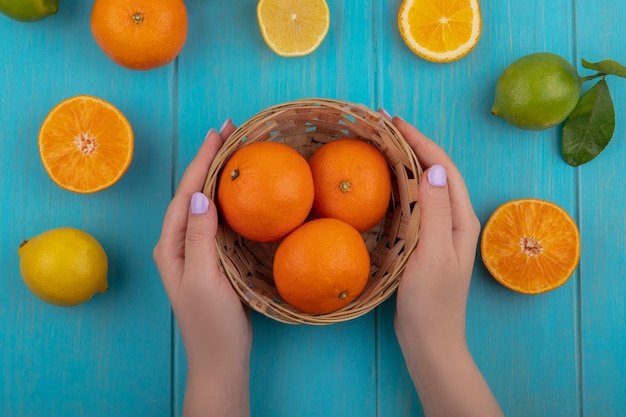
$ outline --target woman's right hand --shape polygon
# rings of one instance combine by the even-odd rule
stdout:
[[[393,122],[413,150],[425,171],[418,184],[418,202],[420,210],[420,237],[416,248],[409,258],[397,292],[395,327],[397,338],[426,415],[431,416],[503,416],[502,412],[468,350],[465,337],[466,305],[480,228],[480,224],[475,214],[463,179],[458,169],[441,148],[408,123],[396,117]]]

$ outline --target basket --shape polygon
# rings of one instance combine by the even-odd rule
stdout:
[[[413,152],[395,126],[380,114],[362,105],[330,99],[302,99],[273,106],[259,113],[241,125],[224,143],[210,167],[203,192],[216,202],[216,186],[222,168],[229,156],[239,148],[255,141],[277,141],[291,146],[307,159],[323,144],[341,138],[352,138],[365,140],[377,146],[387,159],[392,177],[392,195],[387,213],[378,225],[363,234],[371,259],[371,271],[366,287],[356,300],[339,310],[321,315],[303,313],[283,300],[274,285],[272,274],[273,256],[279,242],[264,243],[248,240],[239,235],[220,219],[216,236],[218,263],[243,302],[252,309],[274,320],[290,324],[326,325],[354,319],[371,311],[394,293],[409,256],[417,244],[419,233],[419,209],[417,203],[417,186],[422,170]]]

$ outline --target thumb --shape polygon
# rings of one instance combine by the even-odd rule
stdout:
[[[425,172],[420,181],[418,198],[420,210],[420,240],[423,244],[419,246],[430,248],[435,251],[441,250],[447,247],[452,247],[452,213],[445,168],[440,165],[433,165]]]
[[[201,192],[195,192],[191,198],[187,224],[185,243],[185,260],[186,268],[190,268],[199,267],[206,271],[205,266],[216,266],[215,243],[215,238],[217,227],[217,212],[214,206],[205,194]]]

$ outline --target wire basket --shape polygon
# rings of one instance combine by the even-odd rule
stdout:
[[[371,268],[366,287],[356,300],[339,310],[326,314],[319,315],[304,313],[284,301],[274,285],[272,271],[273,257],[279,242],[262,243],[246,239],[236,233],[220,218],[216,239],[219,265],[244,303],[254,310],[280,322],[291,324],[326,325],[354,319],[371,311],[394,293],[409,256],[415,247],[419,237],[419,208],[417,204],[417,186],[422,170],[413,152],[395,126],[380,114],[362,105],[330,99],[302,99],[273,106],[257,114],[237,128],[220,149],[209,170],[204,189],[206,195],[216,202],[216,187],[221,170],[230,156],[239,148],[258,141],[273,141],[285,143],[296,150],[307,159],[323,144],[341,138],[363,139],[377,147],[387,159],[392,179],[392,195],[386,215],[380,223],[362,234],[370,254]]]

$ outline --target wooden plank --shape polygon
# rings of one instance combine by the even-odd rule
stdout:
[[[613,138],[605,150],[595,159],[579,168],[581,225],[582,246],[581,251],[581,266],[583,273],[581,284],[582,314],[582,384],[584,416],[626,416],[626,359],[624,355],[626,344],[626,313],[624,307],[626,292],[624,281],[626,274],[626,196],[622,174],[626,168],[626,80],[609,76],[607,80],[616,110],[616,126]],[[581,58],[594,62],[606,59],[613,59],[626,65],[626,29],[623,23],[626,18],[626,10],[623,2],[597,2],[584,0],[576,2],[576,17],[577,67],[581,75],[594,74],[580,65]],[[584,90],[590,88],[596,81],[584,82]]]
[[[365,2],[333,0],[328,2],[331,13],[331,28],[322,45],[311,55],[298,58],[283,58],[275,54],[265,45],[258,28],[254,3],[242,0],[226,2],[188,2],[190,14],[190,35],[178,65],[178,176],[193,156],[209,128],[218,128],[229,116],[239,125],[266,107],[296,99],[311,97],[323,97],[348,100],[373,105],[373,86],[372,11]],[[373,314],[348,323],[330,327],[285,326],[254,313],[253,318],[254,337],[251,368],[251,390],[252,414],[256,416],[372,416],[375,412],[375,348]],[[178,416],[182,408],[187,367],[180,336],[177,332],[176,343],[174,408]]]
[[[180,416],[187,369],[178,331],[171,335],[172,317],[151,255],[172,190],[210,127],[218,128],[228,116],[240,123],[264,108],[283,101],[312,96],[339,98],[383,107],[417,125],[449,152],[465,176],[477,212],[483,224],[497,205],[514,198],[539,197],[561,204],[579,222],[583,239],[581,265],[566,286],[542,296],[525,296],[508,291],[492,280],[477,257],[468,308],[468,336],[470,348],[508,416],[624,416],[626,322],[622,279],[626,270],[625,195],[620,173],[624,171],[624,108],[626,81],[611,76],[608,80],[618,116],[614,140],[598,159],[576,170],[566,165],[560,154],[560,131],[522,132],[489,115],[496,77],[514,58],[542,50],[558,52],[580,68],[580,57],[593,61],[610,58],[626,63],[623,1],[561,0],[554,2],[483,2],[483,34],[477,49],[456,64],[435,65],[414,56],[402,42],[396,24],[400,1],[331,1],[332,29],[320,49],[307,58],[280,59],[267,48],[258,31],[253,3],[242,0],[227,2],[189,2],[190,34],[179,63],[149,72],[136,72],[117,67],[98,49],[89,32],[90,1],[64,0],[58,15],[34,24],[21,24],[0,16],[0,128],[3,202],[0,207],[0,266],[5,278],[0,301],[0,415],[95,416],[113,415]],[[252,403],[254,416],[423,416],[393,332],[394,302],[390,300],[375,313],[349,323],[327,327],[285,326],[253,313]],[[119,184],[98,194],[82,196],[61,190],[48,179],[39,159],[36,141],[39,125],[51,107],[66,97],[83,93],[97,95],[120,107],[134,126],[137,140],[134,163]],[[22,284],[16,250],[21,240],[57,226],[77,226],[99,238],[110,258],[110,291],[77,308],[59,309],[37,300]]]
[[[2,173],[0,183],[4,197],[0,217],[0,265],[3,272],[3,289],[0,296],[0,416],[109,416],[113,415],[154,416],[170,415],[170,312],[152,261],[151,251],[159,233],[163,208],[169,200],[170,168],[169,150],[172,128],[170,90],[166,87],[171,74],[168,67],[148,73],[138,73],[115,66],[97,47],[89,31],[90,2],[62,1],[60,14],[37,23],[23,25],[0,16],[0,58],[3,62],[0,74],[0,111]],[[47,177],[38,155],[37,138],[39,126],[50,109],[60,101],[76,94],[96,95],[116,105],[130,120],[136,135],[135,158],[124,178],[113,187],[92,195],[80,195],[62,190]],[[55,227],[78,227],[94,235],[104,247],[109,257],[109,291],[78,307],[64,309],[45,304],[27,290],[20,278],[17,248],[21,240]]]
[[[448,64],[432,64],[418,58],[404,45],[397,28],[397,14],[401,1],[383,2],[377,48],[382,54],[380,98],[382,105],[389,111],[416,125],[449,153],[464,176],[476,211],[483,224],[497,206],[511,199],[533,197],[548,199],[557,203],[576,217],[576,171],[564,163],[557,144],[559,133],[554,129],[542,132],[532,132],[515,129],[490,115],[496,80],[505,67],[527,53],[548,50],[572,59],[573,4],[568,0],[561,0],[547,5],[537,0],[526,2],[482,2],[483,32],[477,48],[460,61]],[[514,293],[498,285],[488,274],[478,256],[468,300],[467,336],[470,349],[507,416],[578,415],[577,378],[577,275],[561,289],[545,295],[532,297]],[[393,307],[380,310],[379,340],[380,348],[379,415],[408,416],[423,415],[392,331]]]

